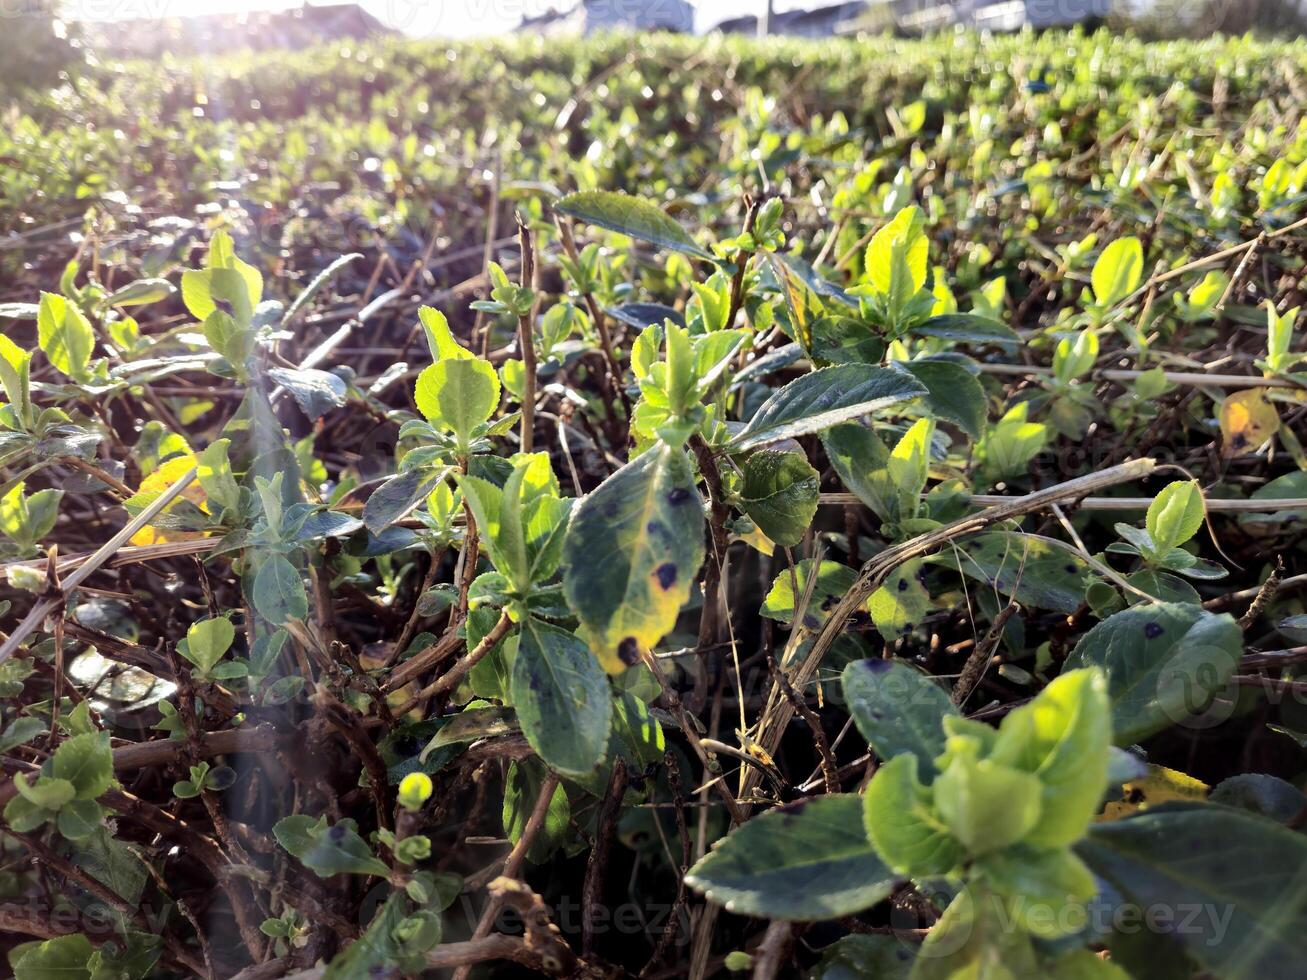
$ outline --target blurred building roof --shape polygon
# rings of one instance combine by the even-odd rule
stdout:
[[[547,34],[587,34],[602,31],[668,31],[687,33],[694,31],[695,9],[687,0],[652,0],[643,3],[630,0],[583,0],[570,6],[563,6],[533,17],[524,17],[516,30]]]
[[[770,33],[777,35],[820,37],[840,33],[845,25],[861,17],[869,5],[865,0],[853,0],[853,2],[819,3],[810,7],[785,10],[773,13],[770,22]],[[758,27],[758,17],[755,13],[730,18],[716,24],[714,29],[727,33],[756,34]]]
[[[81,25],[85,46],[101,55],[128,58],[154,58],[164,54],[185,55],[217,54],[248,50],[297,49],[328,41],[365,38],[394,32],[356,4],[345,3],[323,6],[304,6],[286,10],[86,22]]]

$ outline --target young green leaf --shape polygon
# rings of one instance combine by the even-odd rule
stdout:
[[[51,772],[54,778],[69,781],[73,786],[77,800],[91,800],[105,793],[113,783],[113,758],[108,732],[93,732],[75,736],[64,741],[54,753]]]
[[[227,617],[216,617],[198,621],[189,628],[185,639],[178,643],[177,649],[184,657],[206,674],[210,671],[230,648],[234,640],[235,628]]]
[[[877,292],[887,295],[901,294],[901,301],[905,301],[924,286],[927,274],[928,256],[928,243],[924,231],[924,217],[918,207],[910,206],[898,212],[893,219],[876,233],[866,250],[864,262],[868,279]]]
[[[1138,238],[1131,236],[1115,240],[1105,247],[1092,269],[1091,282],[1096,304],[1104,308],[1114,305],[1133,292],[1138,286],[1142,275],[1143,263],[1142,244]]]
[[[489,363],[478,358],[446,358],[428,367],[418,377],[415,390],[416,405],[425,418],[452,431],[463,446],[469,445],[475,428],[489,420],[498,404],[501,390],[497,374]]]
[[[91,324],[75,304],[56,294],[42,293],[38,318],[38,337],[40,346],[54,367],[75,380],[85,380],[95,340]]]
[[[1012,711],[1003,721],[989,758],[1034,774],[1041,783],[1041,814],[1038,824],[1025,839],[1036,848],[1053,848],[1071,845],[1082,838],[1102,798],[1107,782],[1112,733],[1107,682],[1101,670],[1069,670],[1056,677],[1033,701]]]
[[[1196,480],[1173,482],[1163,489],[1152,502],[1147,511],[1146,528],[1160,556],[1191,539],[1201,527],[1205,516],[1204,500]]]
[[[894,871],[905,876],[917,877],[950,873],[964,857],[964,849],[935,814],[930,793],[917,776],[917,756],[909,752],[894,757],[881,765],[865,790],[863,816],[867,835],[882,860]]]
[[[308,614],[308,600],[299,572],[283,555],[272,555],[260,568],[255,577],[251,598],[256,611],[271,623],[280,624],[289,619],[305,620]]]

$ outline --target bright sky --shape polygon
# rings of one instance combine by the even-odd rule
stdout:
[[[578,0],[355,0],[386,25],[414,36],[461,36],[492,35],[510,30],[527,14],[537,14],[549,8],[572,6]],[[88,19],[131,19],[288,8],[302,5],[294,0],[75,0],[68,5],[72,16]],[[763,0],[699,0],[697,19],[701,30],[729,17],[760,10]],[[778,11],[821,5],[822,0],[775,0],[774,9]],[[632,0],[612,0],[616,2],[636,2]]]

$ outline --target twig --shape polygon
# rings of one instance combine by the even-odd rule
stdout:
[[[1167,382],[1179,385],[1233,388],[1253,388],[1257,387],[1301,389],[1303,385],[1288,378],[1227,374],[1209,374],[1198,372],[1162,371]],[[1051,377],[1053,369],[1032,365],[997,363],[981,363],[976,366],[982,373],[998,375]],[[1091,377],[1096,379],[1121,382],[1136,380],[1147,372],[1133,369],[1104,369],[1092,372]]]
[[[618,758],[613,763],[612,772],[597,820],[593,846],[588,861],[582,896],[582,935],[581,956],[588,959],[592,956],[597,922],[597,910],[603,906],[604,898],[603,892],[609,852],[628,783],[628,777],[624,760]]]
[[[1080,477],[1028,495],[1013,498],[915,537],[881,552],[864,563],[853,586],[830,612],[799,666],[789,674],[791,682],[798,691],[806,688],[830,646],[843,631],[847,622],[895,568],[912,559],[927,555],[955,539],[981,531],[997,523],[1045,509],[1051,504],[1070,501],[1113,485],[1145,478],[1157,468],[1153,458],[1143,458]],[[774,754],[794,709],[781,697],[764,716],[770,723],[765,732],[760,725],[759,740],[766,752]],[[747,777],[745,795],[757,782],[752,770]]]
[[[1285,568],[1283,558],[1277,554],[1275,561],[1275,568],[1259,588],[1257,593],[1248,609],[1238,621],[1239,627],[1243,630],[1248,630],[1273,599],[1279,590]]]
[[[533,324],[535,312],[534,303],[531,310],[519,316],[518,331],[518,342],[524,368],[521,427],[521,452],[528,453],[532,452],[534,440],[534,412],[536,396],[536,381],[537,365]],[[536,284],[536,256],[530,229],[518,213],[517,219],[521,259],[520,281],[522,288],[535,290]]]
[[[831,750],[819,717],[796,692],[773,657],[765,654],[764,658],[770,675],[794,709],[804,719],[812,733],[820,762],[820,767],[826,793],[838,793],[840,789],[838,774],[838,766]]]
[[[450,670],[420,692],[406,704],[395,712],[401,717],[419,703],[453,691],[470,670],[499,643],[512,627],[512,620],[505,610],[494,626],[466,656],[458,660]]]
[[[543,826],[554,794],[559,784],[559,777],[551,772],[542,781],[539,796],[518,840],[504,863],[503,876],[509,878],[519,878],[527,854]],[[482,939],[489,935],[501,906],[501,899],[493,893],[471,937],[473,941]],[[454,980],[466,980],[471,966],[462,964],[454,974]]]
[[[962,706],[983,676],[985,669],[994,650],[1000,642],[1005,625],[1018,609],[1017,603],[1011,602],[995,617],[987,633],[971,652],[961,671],[951,694],[951,699],[954,705]]]
[[[1209,498],[1204,501],[1208,512],[1245,513],[1269,513],[1285,510],[1307,510],[1307,498],[1290,498],[1254,500]],[[1153,501],[1151,497],[1087,497],[1075,503],[1076,509],[1083,511],[1146,511]],[[829,492],[820,494],[819,503],[823,506],[845,506],[858,504],[861,500],[853,493]],[[976,494],[969,498],[971,503],[982,506],[996,506],[1014,500],[1023,499],[1019,497],[987,494]]]
[[[773,920],[769,925],[759,946],[754,965],[753,980],[772,980],[779,975],[783,962],[787,958],[792,942],[794,923],[784,920]]]

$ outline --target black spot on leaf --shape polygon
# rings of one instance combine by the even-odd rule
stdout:
[[[688,501],[691,495],[689,490],[683,487],[678,487],[673,489],[668,493],[667,498],[668,502],[673,505],[679,505]]]
[[[1162,626],[1155,622],[1150,622],[1144,627],[1144,632],[1147,639],[1155,639],[1163,634],[1164,630]]]
[[[664,590],[671,588],[675,584],[677,577],[677,567],[671,562],[659,565],[655,571],[660,587]]]
[[[630,666],[639,662],[640,658],[640,649],[638,641],[635,637],[627,637],[621,641],[618,647],[618,655],[622,662]]]

